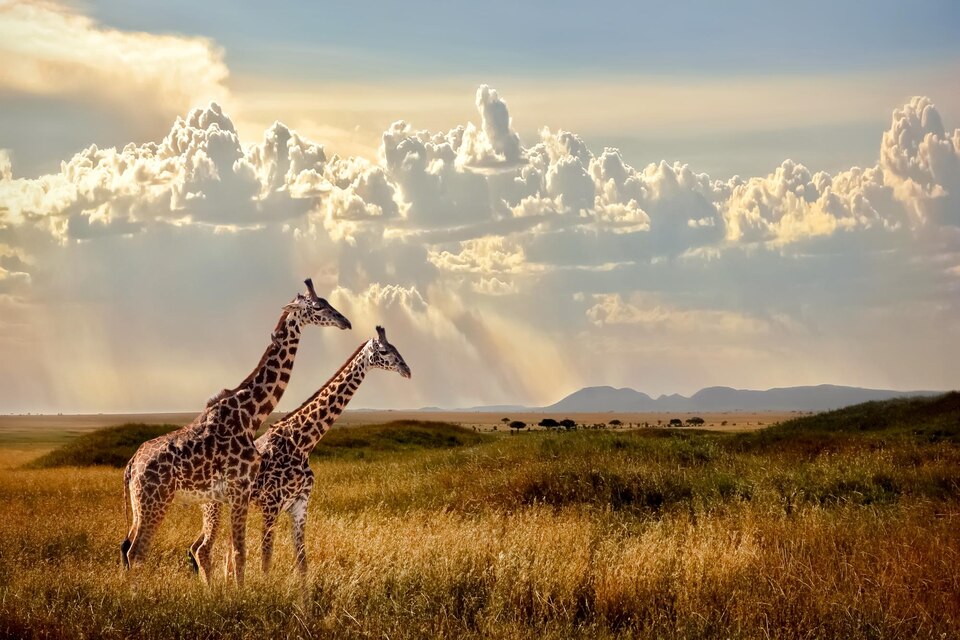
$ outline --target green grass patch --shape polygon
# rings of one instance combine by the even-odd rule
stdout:
[[[388,423],[331,429],[321,440],[312,455],[319,459],[338,458],[356,459],[378,454],[454,448],[474,445],[493,440],[493,436],[479,433],[461,426],[443,422],[438,422],[411,420],[401,420]]]
[[[798,418],[755,432],[740,434],[728,441],[732,449],[739,451],[777,451],[812,456],[866,448],[881,449],[894,441],[898,443],[911,442],[919,445],[941,443],[960,444],[960,392],[953,392],[930,398],[911,398],[869,402],[832,411]]]
[[[53,450],[31,462],[28,466],[32,468],[46,468],[76,466],[109,466],[123,468],[142,443],[178,428],[178,426],[166,424],[156,425],[137,423],[129,423],[97,430],[80,436],[64,445]]]

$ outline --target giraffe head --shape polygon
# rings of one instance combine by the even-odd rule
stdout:
[[[352,329],[350,321],[340,313],[326,300],[318,296],[315,292],[311,278],[307,278],[305,282],[307,289],[306,294],[297,294],[296,298],[283,307],[289,314],[294,317],[300,325],[313,324],[321,326],[333,326],[343,329]]]
[[[395,371],[405,378],[411,378],[411,370],[395,347],[386,340],[385,329],[381,326],[376,327],[378,336],[368,342],[368,355],[370,366],[390,371]]]

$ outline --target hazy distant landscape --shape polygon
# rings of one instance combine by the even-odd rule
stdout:
[[[927,397],[943,393],[943,391],[905,391],[874,389],[824,384],[815,386],[803,386],[757,390],[736,389],[719,386],[704,388],[688,397],[678,394],[662,395],[655,398],[634,389],[605,386],[585,387],[550,405],[538,408],[515,405],[478,406],[463,411],[522,411],[551,413],[574,412],[592,413],[601,412],[718,412],[722,411],[745,412],[770,411],[782,412],[797,411],[825,411],[869,401],[906,397]],[[422,411],[444,411],[436,407],[426,407]]]

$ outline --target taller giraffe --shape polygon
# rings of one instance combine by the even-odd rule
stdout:
[[[254,444],[254,433],[275,408],[289,381],[303,326],[311,324],[349,329],[351,323],[327,302],[316,294],[311,279],[306,279],[307,295],[300,294],[284,307],[269,344],[256,368],[235,389],[225,389],[210,399],[204,409],[191,424],[142,444],[127,465],[124,476],[125,502],[128,496],[134,518],[127,537],[121,545],[122,559],[127,568],[141,561],[173,498],[206,502],[211,501],[227,503],[231,508],[232,574],[238,584],[242,583],[245,563],[245,528],[249,499],[259,465],[259,455]]]
[[[322,387],[299,407],[269,427],[268,431],[255,441],[262,457],[251,500],[263,512],[262,565],[264,573],[268,572],[271,562],[274,527],[281,513],[285,511],[290,515],[293,525],[293,538],[297,565],[303,577],[306,573],[305,531],[309,498],[314,484],[314,475],[309,465],[310,453],[343,411],[371,368],[378,368],[399,373],[403,377],[410,378],[411,371],[396,347],[388,342],[383,327],[377,326],[377,338],[364,342]],[[203,531],[190,548],[189,553],[202,577],[206,580],[210,570],[211,553],[220,519],[221,505],[217,503],[203,504]]]

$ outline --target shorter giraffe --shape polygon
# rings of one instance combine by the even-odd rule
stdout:
[[[314,485],[314,475],[309,465],[309,454],[343,411],[371,368],[395,371],[407,379],[411,376],[411,371],[395,347],[387,341],[384,328],[377,326],[377,337],[362,344],[325,385],[298,408],[273,425],[255,443],[261,455],[259,470],[250,501],[263,511],[262,566],[264,573],[268,572],[271,562],[274,525],[283,511],[291,516],[296,562],[302,577],[307,571],[304,537],[309,497]],[[209,502],[203,505],[203,531],[191,547],[192,552],[201,547],[210,549],[215,538],[222,507],[221,503]]]

